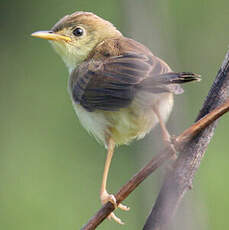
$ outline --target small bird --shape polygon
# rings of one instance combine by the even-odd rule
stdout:
[[[89,12],[82,12],[78,11],[70,15],[67,15],[60,20],[48,31],[39,31],[31,34],[32,36],[49,40],[56,51],[62,58],[68,68],[70,76],[69,81],[69,91],[75,111],[80,121],[89,133],[93,134],[95,138],[107,148],[107,156],[105,164],[100,194],[101,203],[104,204],[109,201],[119,208],[126,211],[130,209],[122,204],[117,204],[114,195],[108,193],[106,188],[108,173],[115,146],[129,143],[134,139],[142,139],[158,122],[161,128],[163,140],[167,143],[171,142],[170,135],[166,128],[165,124],[169,116],[173,106],[173,95],[184,93],[183,90],[179,84],[194,81],[199,81],[200,79],[198,75],[188,72],[173,72],[165,62],[152,54],[150,50],[138,42],[125,36],[109,22]],[[109,217],[120,224],[124,223],[112,212]]]

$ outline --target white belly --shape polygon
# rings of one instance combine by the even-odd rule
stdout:
[[[106,119],[103,113],[97,112],[89,112],[86,110],[80,105],[73,102],[73,105],[76,113],[81,123],[86,130],[95,137],[98,142],[105,144],[106,142],[106,132],[108,126],[109,128],[109,123]]]
[[[164,122],[166,122],[169,116],[172,109],[173,103],[173,95],[170,93],[159,94],[155,95],[147,93],[141,93],[133,102],[128,108],[121,109],[120,111],[97,111],[89,112],[84,109],[81,105],[73,103],[76,113],[80,121],[86,130],[94,136],[95,136],[96,140],[102,143],[106,146],[106,137],[112,137],[116,144],[127,144],[135,138],[141,139],[159,122],[153,110],[153,107],[156,103],[159,111]]]

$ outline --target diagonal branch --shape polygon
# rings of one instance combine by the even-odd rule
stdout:
[[[184,195],[187,190],[191,188],[194,175],[199,167],[200,162],[203,157],[207,147],[214,133],[216,126],[217,121],[214,121],[206,128],[201,132],[191,138],[180,150],[180,154],[176,162],[172,171],[165,179],[155,204],[147,220],[143,229],[146,230],[154,230],[171,229],[168,225],[173,217],[178,206]],[[227,52],[226,56],[222,65],[211,88],[202,108],[197,118],[198,122],[196,124],[202,120],[198,120],[208,113],[213,114],[211,111],[218,106],[227,101],[225,105],[227,104],[229,97],[229,52]],[[182,140],[178,137],[178,142]]]
[[[204,134],[207,133],[213,132],[213,127],[215,127],[215,121],[221,116],[229,110],[229,101],[223,104],[222,104],[228,97],[227,92],[229,92],[229,80],[228,82],[229,74],[229,53],[228,53],[211,89],[198,118],[204,117],[198,121],[176,138],[175,142],[176,144],[176,149],[181,150],[186,153],[187,146],[192,147],[197,139]],[[173,154],[172,148],[167,147],[158,154],[154,156],[148,164],[147,164],[124,185],[115,196],[118,204],[124,200],[132,191],[154,171],[166,161],[170,159]],[[169,212],[167,212],[167,205],[164,199],[164,195],[161,199],[160,195],[159,196],[157,202],[145,225],[144,230],[158,229],[169,220]],[[90,230],[94,229],[115,209],[112,203],[108,202],[95,214],[81,230]],[[182,180],[185,178],[188,182],[185,185],[182,191],[182,196],[187,189],[191,186],[193,175],[199,165],[199,162],[203,153],[197,158],[193,158],[190,165],[192,169],[191,176],[189,173],[181,176]],[[186,158],[183,163],[180,159],[183,155],[187,156],[187,154],[181,154],[176,163],[172,176],[176,172],[182,162],[186,168]],[[164,194],[167,188],[167,180],[172,184],[174,177],[168,176],[165,181],[164,186],[161,191],[160,194]],[[174,202],[176,205],[181,198],[179,191],[176,197],[171,204],[171,207],[169,206],[168,210],[175,210]],[[200,148],[204,152],[211,138],[212,134],[210,134],[205,141],[205,145],[200,145],[198,151]]]

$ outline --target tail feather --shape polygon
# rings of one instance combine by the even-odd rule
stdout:
[[[180,72],[178,73],[174,72],[170,72],[168,73],[162,74],[157,77],[154,78],[155,81],[162,84],[181,84],[193,81],[199,81],[201,80],[200,75],[195,74],[190,72]]]
[[[149,92],[156,93],[171,92],[175,94],[179,94],[183,93],[183,89],[179,86],[179,84],[188,83],[188,82],[197,81],[199,82],[201,80],[200,75],[195,74],[190,72],[178,72],[180,73],[173,72],[169,72],[156,76],[150,77],[146,79],[144,79],[138,87],[142,89]]]

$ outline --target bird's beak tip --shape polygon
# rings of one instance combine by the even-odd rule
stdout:
[[[59,41],[64,41],[68,42],[71,41],[71,38],[67,36],[58,34],[59,33],[55,33],[51,31],[39,31],[32,33],[31,36],[34,37],[40,38],[48,40]]]
[[[48,40],[52,40],[54,37],[50,31],[38,31],[34,32],[30,35],[33,37],[41,38],[44,39]]]

